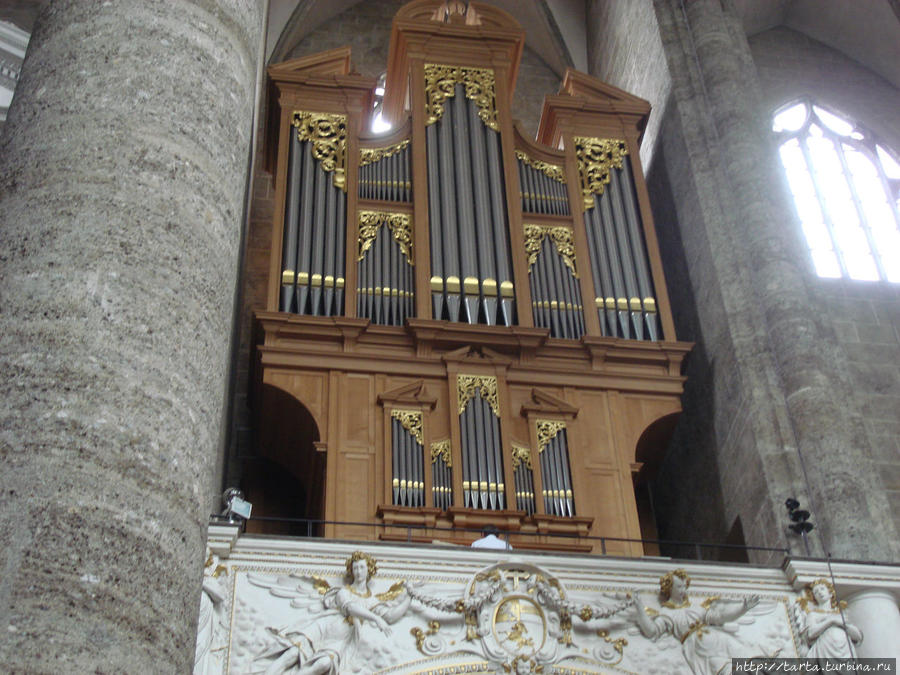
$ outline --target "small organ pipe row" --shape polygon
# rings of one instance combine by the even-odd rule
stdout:
[[[391,414],[392,464],[393,468],[392,487],[393,504],[404,506],[424,506],[424,465],[422,435],[422,413],[418,411],[408,411],[394,410]]]
[[[604,335],[629,339],[659,340],[659,321],[647,254],[642,232],[630,164],[622,159],[627,152],[623,141],[575,137],[575,141],[584,187],[585,224],[595,288],[598,294],[595,304]]]
[[[482,121],[477,103],[467,99],[465,84],[456,83],[453,94],[444,100],[441,117],[426,127],[426,137],[432,272],[431,287],[434,317],[469,323],[510,326],[514,324],[514,294],[507,228],[507,218],[499,135]]]
[[[459,421],[462,444],[463,474],[463,505],[468,508],[499,510],[505,509],[505,492],[498,404],[497,399],[496,378],[459,375],[458,379],[459,399]]]
[[[536,511],[533,477],[533,472],[530,449],[513,444],[512,456],[514,471],[516,508],[526,512],[529,516]]]
[[[291,135],[287,199],[283,237],[281,311],[318,316],[335,316],[343,314],[346,218],[345,168],[346,154],[346,118],[341,115],[295,112],[292,125],[298,131]]]
[[[402,202],[411,202],[411,182],[409,141],[405,140],[395,145],[376,149],[361,149],[360,154],[359,179],[359,197],[363,199]]]
[[[539,449],[543,489],[542,494],[545,512],[550,515],[571,517],[575,515],[574,502],[569,464],[565,423],[557,421],[537,420]]]
[[[407,214],[372,211],[360,211],[359,218],[357,312],[358,317],[370,319],[373,323],[401,326],[414,312],[414,280],[411,218]]]
[[[575,254],[572,233],[569,228],[532,225],[525,225],[525,246],[529,264],[529,281],[531,290],[534,322],[536,326],[548,328],[552,337],[579,339],[585,332],[581,291],[575,270]]]
[[[452,465],[450,447],[450,439],[446,439],[431,444],[431,452],[433,493],[433,506],[442,509],[446,509],[452,506]]]
[[[521,151],[517,151],[520,191],[523,213],[533,213],[566,216],[570,215],[570,209],[564,174],[561,167],[533,160]]]

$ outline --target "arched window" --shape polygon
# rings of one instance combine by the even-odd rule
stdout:
[[[775,114],[773,128],[780,138],[780,154],[817,273],[820,277],[845,278],[900,283],[900,164],[895,153],[878,143],[872,135],[858,125],[810,102],[803,101],[790,104]]]

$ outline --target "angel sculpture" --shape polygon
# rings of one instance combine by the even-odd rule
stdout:
[[[805,588],[802,597],[792,605],[791,617],[797,631],[808,650],[804,656],[810,659],[852,658],[856,657],[854,645],[862,641],[862,632],[855,626],[844,621],[833,585],[825,579],[818,579]]]
[[[699,606],[693,606],[687,594],[690,578],[684,569],[677,569],[662,576],[660,580],[660,612],[645,613],[638,593],[632,593],[637,625],[644,636],[655,641],[667,633],[681,641],[683,657],[695,675],[719,675],[731,672],[731,659],[750,655],[747,647],[725,628],[725,624],[737,620],[759,604],[759,596],[749,596],[741,601],[709,598]]]
[[[275,581],[254,575],[247,577],[254,585],[267,587],[272,595],[291,599],[291,607],[307,610],[302,621],[277,628],[268,627],[269,641],[253,662],[260,665],[252,672],[270,675],[289,673],[297,675],[333,675],[362,672],[378,660],[379,640],[366,640],[363,629],[371,623],[386,636],[391,634],[390,625],[401,619],[411,602],[403,581],[398,583],[385,593],[373,595],[370,585],[377,568],[375,559],[368,554],[357,551],[347,559],[344,586],[332,587],[323,578],[295,575],[279,578]]]

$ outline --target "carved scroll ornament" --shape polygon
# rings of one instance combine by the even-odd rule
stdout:
[[[374,211],[359,211],[358,260],[363,260],[365,255],[372,246],[377,236],[380,227],[384,225],[389,228],[394,239],[398,244],[405,257],[408,264],[414,267],[411,218],[408,214]]]
[[[536,262],[544,237],[550,236],[558,252],[566,266],[570,268],[573,276],[578,279],[575,258],[575,248],[573,234],[570,228],[562,226],[525,225],[525,248],[528,258],[529,274],[531,266]]]
[[[491,69],[459,67],[430,64],[425,64],[426,122],[426,126],[435,123],[443,116],[444,103],[447,98],[455,96],[455,88],[457,84],[464,84],[466,98],[473,101],[479,109],[479,117],[489,127],[495,131],[500,131],[495,101],[494,73]]]
[[[619,169],[623,168],[623,158],[628,154],[626,145],[624,140],[616,139],[607,139],[575,136],[574,140],[576,156],[581,176],[585,210],[592,208],[594,204],[594,195],[602,195],[610,181],[610,173],[613,168]]]
[[[309,141],[313,158],[319,161],[323,170],[334,173],[333,180],[334,185],[346,192],[346,177],[347,119],[345,115],[326,113],[317,113],[305,111],[294,111],[291,125],[297,129],[297,137],[300,142]]]
[[[517,469],[520,465],[524,464],[528,470],[532,470],[531,452],[529,448],[515,444],[512,444],[512,454],[513,468]]]
[[[516,157],[528,165],[552,179],[562,184],[566,184],[565,174],[562,166],[552,164],[539,160],[534,159],[529,156],[520,150],[515,150]]]
[[[450,439],[446,439],[432,443],[430,447],[431,455],[431,463],[433,464],[440,459],[448,467],[452,467],[451,452],[451,443]]]
[[[556,436],[560,431],[566,429],[566,423],[562,421],[548,420],[537,420],[536,425],[538,437],[538,452],[542,453],[546,447]]]
[[[418,444],[424,445],[423,428],[423,412],[416,410],[398,410],[396,409],[391,411],[391,417],[399,421],[402,427],[415,437]]]
[[[361,167],[381,160],[392,156],[403,150],[408,146],[410,141],[407,139],[390,146],[382,148],[364,148],[360,149],[360,153],[359,166]]]
[[[497,378],[492,376],[466,375],[458,375],[458,409],[460,416],[464,412],[468,403],[475,395],[479,389],[483,399],[488,402],[494,415],[499,418],[500,414],[497,385]]]

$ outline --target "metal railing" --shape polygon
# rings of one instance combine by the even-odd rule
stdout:
[[[660,549],[660,556],[679,559],[719,562],[749,562],[750,553],[763,554],[779,554],[777,560],[772,560],[771,566],[781,566],[784,557],[792,553],[787,547],[768,547],[721,543],[658,539],[642,539],[561,533],[521,532],[500,531],[495,534],[516,550],[520,551],[547,552],[546,546],[529,546],[535,538],[562,542],[592,543],[599,542],[601,555],[619,555],[609,553],[609,543],[655,545]],[[417,532],[426,533],[434,544],[453,543],[440,541],[439,533],[466,535],[481,535],[486,528],[471,528],[371,522],[337,521],[260,516],[253,516],[249,522],[264,523],[283,523],[290,526],[287,533],[272,532],[258,533],[275,536],[322,538],[325,526],[345,526],[371,528],[374,534],[392,532],[405,532],[405,543],[423,543]],[[227,516],[212,514],[211,523],[240,523],[244,525],[247,521],[236,519],[229,520]],[[744,556],[744,560],[737,560],[721,555],[723,551]],[[391,537],[391,543],[402,543],[402,539]],[[753,564],[767,564],[756,559]]]

